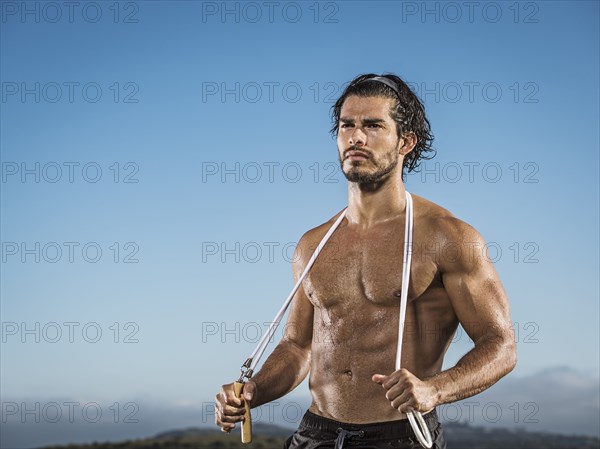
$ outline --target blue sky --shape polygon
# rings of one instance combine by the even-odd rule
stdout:
[[[101,404],[106,418],[111,404],[137,404],[141,424],[78,432],[66,430],[76,440],[142,435],[176,426],[182,421],[153,421],[145,404],[160,404],[176,415],[189,406],[188,424],[198,423],[196,412],[213,397],[219,385],[232,379],[292,286],[290,260],[295,242],[307,230],[328,219],[347,204],[346,182],[338,168],[335,143],[329,134],[329,109],[344,85],[358,74],[394,72],[411,84],[424,101],[435,138],[436,157],[407,179],[407,190],[438,203],[478,229],[485,238],[510,299],[519,352],[518,366],[505,382],[555,382],[557,369],[592,398],[591,413],[598,413],[597,381],[599,374],[598,230],[599,66],[598,2],[485,2],[469,7],[460,2],[280,2],[270,7],[262,2],[84,2],[71,8],[59,2],[1,2],[1,237],[2,393],[4,403],[18,404],[18,410],[3,407],[3,443],[18,447],[66,440],[65,432],[32,440],[32,417],[22,419],[22,404],[35,409],[58,399]],[[444,366],[449,367],[470,348],[464,333],[450,349]],[[540,423],[526,425],[534,429],[556,428],[549,405],[539,406]],[[599,434],[597,422],[581,429],[567,419],[560,430]],[[304,384],[294,394],[304,402],[309,392]]]

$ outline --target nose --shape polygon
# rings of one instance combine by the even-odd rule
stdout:
[[[366,145],[366,134],[362,131],[360,127],[357,126],[350,135],[348,141],[349,145],[363,146]]]

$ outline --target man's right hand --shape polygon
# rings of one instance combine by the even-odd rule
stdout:
[[[229,432],[235,428],[235,423],[242,421],[245,410],[244,399],[250,404],[255,395],[256,385],[253,381],[248,381],[243,385],[242,395],[243,399],[235,397],[233,383],[223,385],[215,398],[215,423],[225,432]]]

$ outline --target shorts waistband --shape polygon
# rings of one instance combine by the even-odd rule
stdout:
[[[327,418],[313,413],[307,410],[300,423],[301,428],[309,429],[326,435],[334,439],[339,432],[338,429],[342,429],[353,432],[361,432],[361,439],[398,439],[413,436],[413,432],[408,418],[398,420],[360,424],[352,423],[346,423]],[[423,416],[424,421],[432,433],[438,425],[438,417],[435,409]]]

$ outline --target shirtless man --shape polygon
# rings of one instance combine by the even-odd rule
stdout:
[[[516,349],[507,297],[495,269],[484,251],[485,242],[477,231],[447,210],[417,195],[413,195],[414,215],[413,258],[409,286],[401,370],[394,369],[397,342],[405,218],[404,171],[412,171],[431,149],[432,136],[421,101],[398,76],[361,75],[351,82],[332,109],[340,165],[348,181],[348,208],[346,216],[325,246],[293,300],[283,338],[257,374],[244,386],[243,397],[254,408],[288,394],[310,373],[311,404],[296,433],[287,440],[285,448],[398,447],[418,447],[405,413],[411,410],[422,412],[438,449],[446,447],[434,407],[469,397],[490,387],[516,366]],[[233,394],[232,384],[226,384],[216,396],[216,425],[230,432],[244,415],[243,402]],[[297,281],[313,251],[339,214],[303,235],[297,246],[292,269]],[[443,357],[460,323],[475,345],[454,367],[442,371]]]

